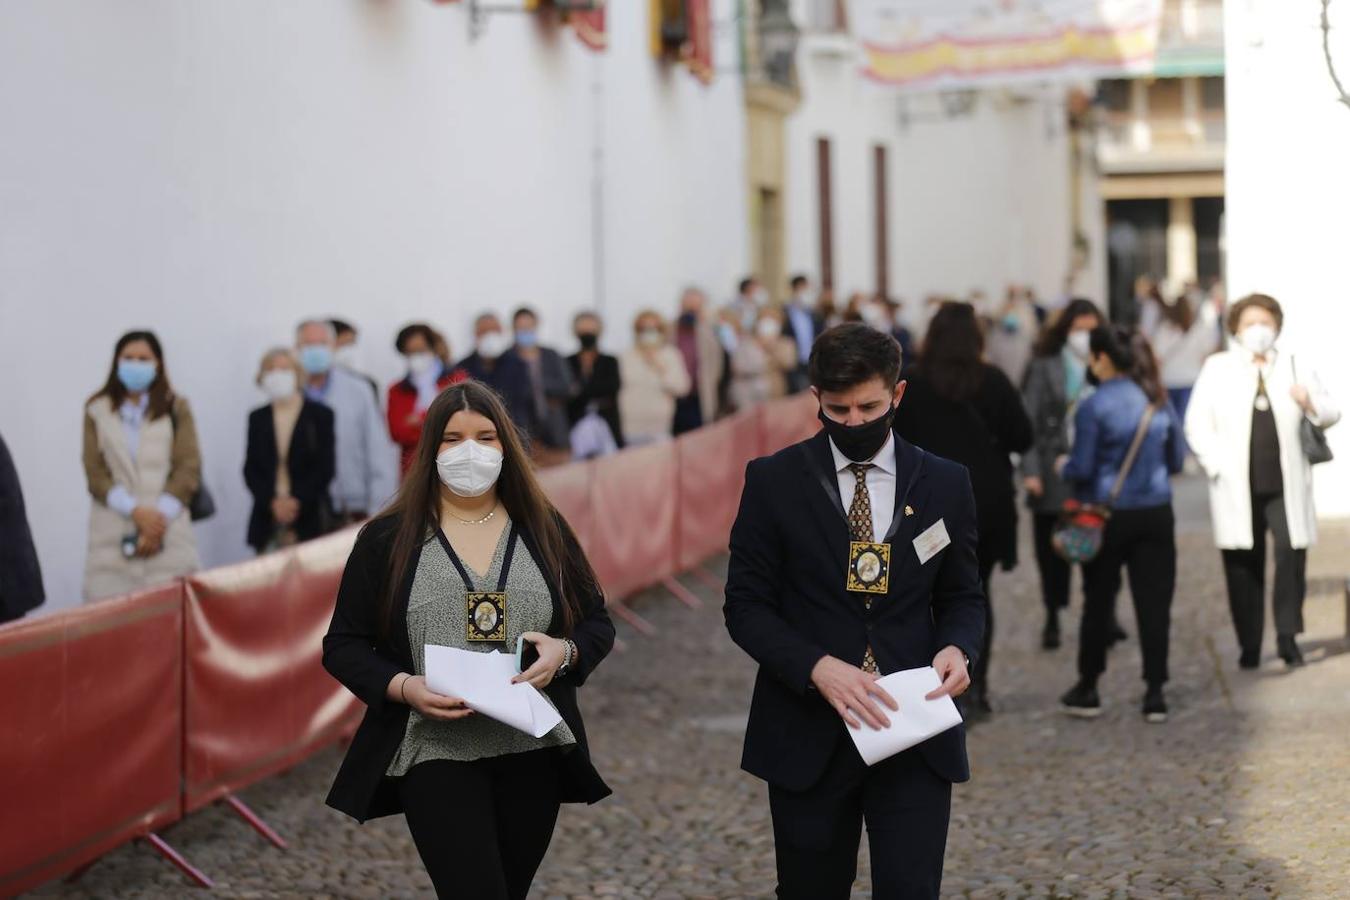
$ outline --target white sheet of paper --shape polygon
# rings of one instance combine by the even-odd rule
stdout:
[[[471,709],[538,738],[543,737],[563,720],[549,701],[532,684],[511,684],[511,679],[518,673],[513,655],[503,654],[496,650],[484,653],[428,644],[425,648],[425,667],[427,687],[434,692],[464,699]]]
[[[963,721],[951,697],[946,696],[930,701],[924,697],[941,685],[941,680],[934,668],[929,666],[896,672],[883,677],[877,683],[893,697],[899,706],[898,712],[882,706],[891,726],[885,729],[874,730],[864,723],[860,729],[847,729],[863,760],[870,766],[953,727]]]
[[[924,564],[935,555],[951,543],[950,538],[943,519],[939,520],[914,539],[913,543],[920,565]]]

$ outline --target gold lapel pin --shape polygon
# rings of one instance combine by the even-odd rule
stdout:
[[[912,507],[907,504],[904,509],[904,514],[907,518],[914,515],[914,511]]]

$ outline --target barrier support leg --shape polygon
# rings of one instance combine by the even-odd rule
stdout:
[[[215,885],[210,878],[193,866],[180,854],[172,847],[155,833],[151,832],[143,837],[152,847],[198,886],[205,888],[211,888]]]
[[[662,586],[679,601],[691,609],[699,609],[703,608],[703,601],[672,576],[668,576],[662,580]]]
[[[278,848],[284,850],[288,848],[287,842],[273,829],[253,811],[233,794],[226,794],[223,799],[227,805],[248,824],[264,838]]]
[[[711,572],[706,567],[699,565],[690,570],[690,574],[707,587],[719,594],[723,592],[725,587],[724,583],[720,580]]]
[[[642,635],[651,636],[657,634],[657,629],[649,622],[636,613],[625,603],[621,601],[612,604],[608,607],[609,611]]]

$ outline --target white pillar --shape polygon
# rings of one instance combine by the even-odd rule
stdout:
[[[1136,78],[1131,81],[1130,114],[1130,142],[1134,150],[1147,151],[1151,145],[1151,130],[1149,122],[1148,81],[1143,78]]]
[[[1197,276],[1197,240],[1194,222],[1192,197],[1171,197],[1170,202],[1169,217],[1167,231],[1167,278],[1172,290],[1179,290],[1186,282],[1195,280]]]

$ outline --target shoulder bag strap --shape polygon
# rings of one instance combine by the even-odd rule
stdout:
[[[1108,506],[1114,506],[1124,486],[1126,480],[1136,460],[1157,408],[1150,402],[1142,417],[1119,473],[1108,499]]]

